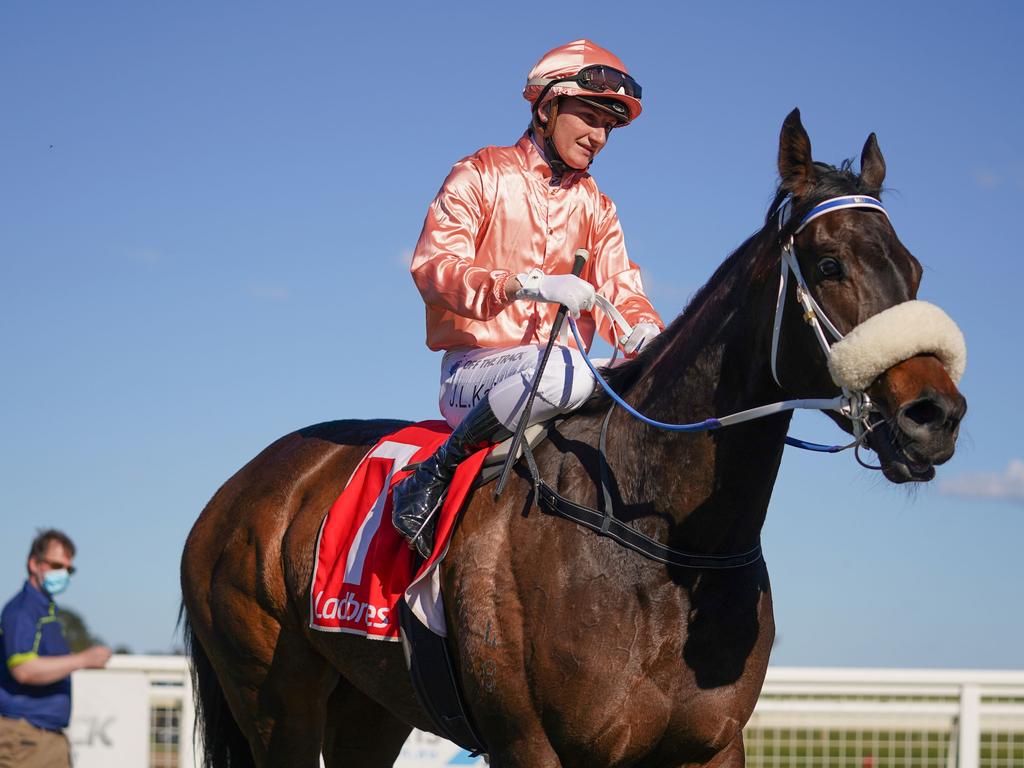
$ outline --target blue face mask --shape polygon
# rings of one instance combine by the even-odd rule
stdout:
[[[67,569],[49,570],[44,574],[42,580],[42,585],[44,589],[49,595],[54,596],[65,591],[69,584],[70,580],[70,575]]]

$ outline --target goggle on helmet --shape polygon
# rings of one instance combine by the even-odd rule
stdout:
[[[546,102],[558,96],[572,96],[612,114],[623,124],[629,123],[641,113],[642,86],[628,73],[624,64],[613,54],[590,41],[584,39],[571,42],[546,53],[529,74],[523,94],[533,105],[534,114]]]

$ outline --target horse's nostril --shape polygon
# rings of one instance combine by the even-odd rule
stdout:
[[[922,399],[906,407],[903,411],[903,416],[918,426],[925,427],[934,424],[941,424],[945,419],[946,415],[944,410],[936,403],[929,399]]]
[[[959,401],[941,394],[929,394],[907,404],[899,411],[898,422],[901,428],[906,434],[921,438],[927,436],[936,436],[941,433],[954,437],[966,409],[966,404],[961,397]]]

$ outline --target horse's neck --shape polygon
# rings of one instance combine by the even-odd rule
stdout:
[[[641,425],[618,408],[616,412],[615,439],[609,441],[610,462],[629,471],[615,471],[626,508],[653,509],[654,515],[637,515],[637,523],[662,539],[669,536],[677,546],[715,552],[743,551],[757,541],[775,480],[790,418],[787,414],[698,434],[661,431]],[[739,259],[713,292],[696,307],[691,306],[658,356],[630,390],[628,399],[643,412],[664,422],[687,423],[735,413],[779,398],[769,368],[771,313],[770,276],[752,276],[753,252],[748,260]]]

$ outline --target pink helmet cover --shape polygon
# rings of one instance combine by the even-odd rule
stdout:
[[[580,39],[557,47],[543,55],[530,72],[522,95],[531,103],[535,101],[544,86],[529,83],[538,79],[555,79],[574,75],[584,68],[593,65],[605,65],[629,74],[628,70],[624,64],[616,55],[587,39]],[[627,95],[608,91],[599,93],[581,88],[576,83],[567,82],[554,85],[545,96],[544,102],[557,96],[583,96],[613,99],[624,104],[629,112],[631,122],[643,111],[639,100]]]

